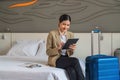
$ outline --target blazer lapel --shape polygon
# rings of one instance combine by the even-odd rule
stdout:
[[[70,37],[68,33],[66,33],[66,38],[69,39]]]
[[[56,39],[58,42],[59,44],[61,42],[60,38],[60,34],[58,30],[56,32]]]

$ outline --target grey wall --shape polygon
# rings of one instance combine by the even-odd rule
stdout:
[[[31,0],[0,0],[0,32],[6,32],[10,27],[10,31],[15,32],[48,32],[53,29],[56,29],[57,27],[58,19],[61,14],[66,13],[70,15],[71,15],[72,18],[71,31],[76,32],[89,32],[96,26],[102,27],[101,28],[103,32],[120,32],[120,0],[38,0],[35,4],[28,6],[25,7],[9,8],[8,7],[13,4],[33,1]]]

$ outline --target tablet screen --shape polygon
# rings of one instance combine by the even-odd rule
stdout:
[[[80,38],[74,38],[72,39],[68,39],[67,41],[62,48],[63,49],[69,49],[69,46],[73,44],[76,44],[79,39]]]

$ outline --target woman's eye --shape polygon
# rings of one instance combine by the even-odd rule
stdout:
[[[66,25],[64,22],[63,25]]]

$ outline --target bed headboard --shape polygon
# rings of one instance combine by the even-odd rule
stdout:
[[[13,45],[15,41],[18,40],[30,40],[43,39],[46,41],[48,33],[12,33],[12,43]]]
[[[0,54],[3,55],[1,54],[6,54],[10,48],[11,48],[16,40],[21,40],[26,39],[28,40],[43,39],[46,41],[48,33],[0,33]],[[101,53],[109,55],[113,54],[113,53],[116,48],[120,48],[120,33],[102,33],[103,37],[103,40],[101,42]],[[91,55],[90,52],[91,54],[91,33],[75,33],[75,37],[79,38],[79,41],[77,43],[77,50],[76,48],[74,56],[79,57],[83,59],[85,59],[86,56]],[[95,34],[94,41],[95,39],[94,49],[94,53],[96,54],[98,53],[97,46],[97,34]]]

